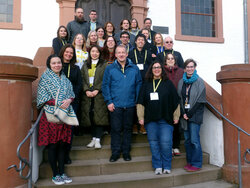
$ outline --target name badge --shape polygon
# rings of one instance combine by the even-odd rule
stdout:
[[[139,69],[140,70],[144,70],[144,64],[137,64],[137,65]]]
[[[94,77],[89,77],[89,83],[92,84],[94,83]]]
[[[154,93],[150,93],[150,100],[159,100],[159,96],[157,92],[152,92]]]
[[[190,104],[185,104],[185,109],[189,109],[190,108]]]
[[[146,40],[150,43],[152,42],[151,39]]]

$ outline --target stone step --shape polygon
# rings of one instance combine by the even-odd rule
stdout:
[[[140,156],[138,157],[134,157],[133,156],[132,161],[126,162],[128,161],[124,161],[121,157],[117,162],[112,163],[107,159],[84,160],[73,160],[71,165],[65,165],[65,173],[71,177],[78,176],[95,176],[122,173],[137,172],[150,171],[154,170],[152,168],[151,156]],[[172,168],[183,168],[186,164],[185,152],[182,155],[177,157],[177,156],[173,158],[172,163]],[[52,171],[48,163],[45,163],[40,166],[40,169],[39,174],[40,178],[45,178],[52,177]],[[203,156],[203,164],[208,164],[209,160],[209,155],[204,153]]]
[[[74,136],[73,139],[73,146],[85,146],[90,142],[92,138],[91,135],[87,134],[88,135],[78,136]],[[147,140],[147,135],[137,134],[139,135],[132,135],[132,143],[145,143],[149,142]],[[104,145],[110,145],[111,141],[111,139],[110,134],[108,135],[104,135],[101,140],[101,144]]]
[[[111,156],[111,152],[110,145],[102,145],[102,148],[100,149],[88,148],[85,146],[73,146],[71,152],[70,151],[70,156],[72,160],[82,160],[99,159],[103,159],[108,158]],[[132,157],[137,156],[151,156],[151,153],[150,148],[148,143],[133,143],[131,149],[131,155]],[[43,159],[44,159],[45,162],[48,161],[48,154],[47,150],[45,150]],[[182,143],[180,146],[180,150],[183,154],[185,151],[184,146]]]
[[[84,176],[72,177],[73,182],[65,186],[67,187],[78,188],[155,188],[153,187],[162,188],[179,186],[204,182],[209,181],[213,181],[221,178],[221,168],[211,165],[204,165],[201,171],[195,172],[190,173],[185,171],[184,169],[180,168],[173,169],[171,174],[155,175],[153,171],[136,172],[122,173],[109,175],[89,176]],[[57,186],[51,181],[51,177],[46,179],[41,179],[36,183],[35,187],[42,188],[51,188]]]
[[[217,180],[213,181],[209,181],[201,183],[187,185],[181,186],[176,186],[173,188],[237,188],[238,186],[234,184],[231,184],[222,180]]]

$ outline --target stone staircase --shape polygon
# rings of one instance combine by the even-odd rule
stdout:
[[[122,156],[117,162],[111,163],[108,161],[111,154],[110,145],[110,136],[106,135],[102,141],[102,149],[96,150],[91,148],[86,148],[87,143],[89,142],[91,138],[88,134],[84,136],[74,137],[73,146],[71,154],[72,164],[65,166],[65,171],[69,177],[72,177],[73,181],[72,183],[64,185],[63,186],[78,188],[151,188],[155,187],[160,188],[170,187],[189,188],[215,187],[222,188],[226,188],[235,187],[235,186],[220,180],[221,176],[221,168],[209,164],[209,158],[208,154],[203,153],[203,167],[201,171],[192,173],[186,172],[183,168],[186,163],[184,145],[182,143],[181,148],[182,156],[174,157],[172,161],[172,173],[167,175],[154,175],[151,163],[151,152],[145,135],[139,135],[133,136],[131,156],[132,156],[132,161],[127,162],[122,159]],[[47,150],[44,153],[44,162],[40,167],[40,172],[39,170],[40,178],[34,187],[45,188],[55,187],[51,180],[52,172],[47,161]]]

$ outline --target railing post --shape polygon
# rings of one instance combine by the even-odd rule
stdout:
[[[242,180],[241,165],[241,152],[240,137],[240,130],[238,130],[238,170],[239,184],[239,188],[242,188]]]

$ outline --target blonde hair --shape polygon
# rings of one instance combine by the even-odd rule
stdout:
[[[76,34],[73,40],[72,44],[74,47],[75,49],[75,41],[77,37],[77,36],[81,35],[83,39],[83,41],[82,50],[86,52],[87,51],[86,48],[86,40],[83,34],[79,33],[77,34]]]

